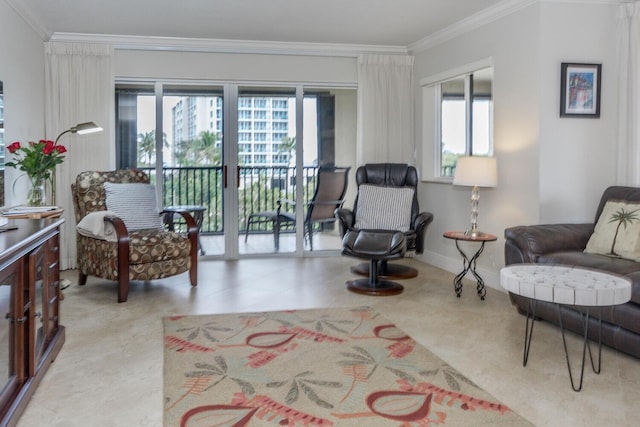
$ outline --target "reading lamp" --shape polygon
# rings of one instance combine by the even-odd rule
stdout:
[[[484,233],[478,231],[477,225],[479,198],[479,187],[497,187],[497,163],[495,157],[468,156],[458,158],[453,183],[455,185],[473,187],[471,197],[471,228],[465,234],[473,238],[483,235]]]
[[[86,123],[81,123],[66,130],[59,134],[55,140],[54,146],[56,146],[60,138],[64,135],[68,133],[72,133],[82,135],[99,132],[103,131],[103,128],[97,125],[93,122],[84,122]],[[52,203],[55,204],[55,179],[51,179],[52,195]]]

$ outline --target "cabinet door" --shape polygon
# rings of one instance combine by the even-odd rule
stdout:
[[[24,279],[23,274],[24,273],[22,260],[18,260],[4,268],[0,272],[0,320],[0,415],[4,416],[4,411],[8,406],[26,378],[25,355],[26,346],[25,327],[27,318],[25,313],[24,294],[22,284]]]
[[[48,298],[47,274],[48,268],[47,245],[43,244],[29,254],[29,272],[28,285],[29,303],[28,317],[29,353],[31,356],[29,362],[29,375],[34,377],[40,360],[44,353],[47,339],[44,319],[48,316],[46,302]]]

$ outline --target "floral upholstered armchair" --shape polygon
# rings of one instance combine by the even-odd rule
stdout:
[[[197,245],[198,229],[192,216],[186,212],[180,212],[187,226],[187,235],[165,230],[155,200],[155,190],[145,172],[135,169],[110,171],[89,171],[80,173],[71,187],[77,227],[77,259],[80,285],[85,285],[89,275],[118,282],[118,302],[124,302],[128,299],[129,280],[155,280],[189,271],[191,286],[197,286]]]

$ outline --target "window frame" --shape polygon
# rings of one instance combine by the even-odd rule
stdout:
[[[442,173],[442,84],[453,79],[464,77],[464,95],[466,116],[465,121],[465,155],[472,155],[473,110],[472,95],[473,86],[470,76],[477,72],[490,68],[494,68],[492,58],[490,57],[422,79],[418,82],[422,88],[422,134],[423,143],[421,180],[428,182],[452,183],[454,174],[445,177]],[[490,127],[491,137],[489,141],[488,155],[493,155],[493,114],[491,109],[491,120]]]

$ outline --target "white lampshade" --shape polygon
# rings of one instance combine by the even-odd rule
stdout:
[[[481,187],[497,187],[497,163],[495,157],[468,156],[458,158],[453,183],[455,185]]]

